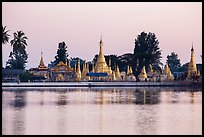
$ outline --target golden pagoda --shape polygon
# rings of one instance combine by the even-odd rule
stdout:
[[[153,74],[153,72],[152,65],[150,63],[149,66],[148,72]]]
[[[156,76],[152,68],[152,66],[153,65],[149,64],[147,75],[147,77],[148,77],[150,81],[156,81]]]
[[[146,81],[147,80],[147,76],[145,67],[144,65],[139,76],[140,81]]]
[[[116,76],[115,71],[112,71],[112,81],[116,81]]]
[[[118,65],[117,65],[115,74],[116,76],[116,80],[120,81],[121,79],[121,77]]]
[[[100,49],[96,64],[94,70],[96,73],[108,73],[106,74],[111,75],[111,73],[110,69],[106,63],[105,58],[103,52],[103,48],[102,50],[103,44],[102,39],[101,37],[100,44]]]
[[[87,81],[90,80],[90,77],[85,75],[87,75],[88,72],[89,74],[89,68],[87,63],[85,62],[83,65],[82,75],[81,73],[82,79],[83,81]]]
[[[29,69],[29,73],[30,72],[34,75],[38,77],[40,78],[38,79],[44,78],[42,77],[46,78],[43,80],[47,79],[45,80],[49,80],[49,74],[48,69],[44,64],[43,58],[43,54],[41,51],[41,55],[40,62],[37,68],[33,68]]]
[[[112,74],[111,65],[111,59],[109,59],[109,73]]]
[[[170,81],[174,79],[174,78],[168,65],[168,63],[166,63],[166,64],[163,71],[163,75],[164,75],[168,76],[164,79],[166,80],[170,80]]]
[[[192,44],[191,54],[191,58],[189,64],[188,63],[187,77],[190,78],[194,75],[197,75],[197,70],[195,61],[194,56],[194,51],[193,46]]]
[[[127,69],[126,75],[129,75],[130,74],[129,70],[129,66],[128,64]]]
[[[129,74],[133,74],[132,67],[130,65],[129,70]]]
[[[136,80],[136,79],[133,73],[132,68],[132,67],[128,65],[127,67],[126,80],[127,81],[132,81]]]
[[[43,53],[41,51],[41,57],[40,62],[38,66],[38,70],[47,70],[48,69],[44,64],[43,57]]]
[[[77,81],[81,81],[81,75],[80,64],[80,60],[78,60],[78,63],[76,72],[77,78],[76,77]]]
[[[92,63],[92,68],[91,72],[95,72],[94,67],[94,63]]]

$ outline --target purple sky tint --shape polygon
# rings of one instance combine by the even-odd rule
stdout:
[[[189,62],[190,58],[190,50],[193,42],[194,43],[195,57],[196,63],[201,63],[202,45],[202,2],[126,2],[83,2],[64,2],[55,3],[39,2],[2,2],[2,24],[9,29],[10,39],[13,39],[13,33],[22,30],[28,38],[28,44],[27,51],[29,55],[27,66],[27,68],[36,67],[38,66],[40,59],[40,53],[43,52],[45,65],[53,61],[56,54],[59,42],[65,41],[68,47],[69,58],[74,57],[79,57],[91,61],[99,51],[99,41],[102,34],[104,45],[104,55],[112,54],[121,55],[129,52],[133,53],[135,39],[142,31],[155,33],[160,43],[159,47],[162,51],[162,62],[166,63],[166,56],[170,54],[173,51],[177,53],[180,59],[182,64]],[[9,57],[9,53],[12,49],[9,42],[9,44],[3,45],[3,61],[4,67]]]

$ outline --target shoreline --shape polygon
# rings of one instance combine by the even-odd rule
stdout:
[[[186,81],[173,81],[171,82],[30,82],[10,83],[2,83],[2,87],[202,87],[202,82],[195,83]]]

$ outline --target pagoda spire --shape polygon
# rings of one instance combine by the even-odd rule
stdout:
[[[188,73],[187,77],[189,78],[193,76],[193,75],[197,75],[197,70],[195,61],[194,56],[194,51],[193,44],[192,42],[191,55],[190,61],[188,65],[188,68],[187,75]]]
[[[129,65],[127,65],[127,70],[126,75],[129,75],[130,74],[129,69]]]
[[[145,67],[144,65],[139,76],[140,79],[143,80],[147,79],[147,76]]]
[[[100,44],[100,48],[98,57],[96,62],[95,67],[94,69],[96,73],[108,73],[108,75],[109,75],[113,74],[109,72],[112,72],[110,71],[108,66],[105,60],[105,57],[104,56],[102,47],[103,47],[102,37],[101,35],[101,39],[99,43]]]
[[[92,72],[95,72],[94,67],[94,63],[92,63]]]
[[[43,53],[41,51],[41,57],[40,62],[38,66],[38,69],[47,69],[47,68],[44,64],[43,57]]]
[[[129,73],[132,74],[133,74],[132,67],[130,65],[129,69]]]
[[[76,74],[77,72],[77,81],[81,81],[81,76],[80,63],[80,59],[78,59],[77,70]]]
[[[174,79],[170,69],[167,62],[166,63],[166,64],[164,68],[164,75],[167,75],[167,78],[165,79],[169,80],[173,80]]]
[[[116,67],[116,72],[115,73],[117,80],[121,80],[121,77],[118,65]]]

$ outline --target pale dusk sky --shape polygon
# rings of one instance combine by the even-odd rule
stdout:
[[[9,41],[13,38],[13,33],[22,30],[28,38],[27,43],[28,62],[26,68],[37,67],[40,61],[41,50],[43,52],[44,62],[46,66],[52,61],[53,61],[58,49],[58,43],[64,41],[68,47],[69,58],[78,57],[91,61],[99,51],[99,41],[102,34],[104,45],[103,50],[105,55],[114,54],[118,56],[127,53],[133,53],[135,39],[142,31],[155,33],[156,36],[160,43],[159,46],[162,51],[162,63],[166,63],[167,55],[170,55],[173,51],[178,54],[182,64],[186,63],[190,61],[190,51],[193,43],[194,47],[196,63],[202,63],[201,55],[202,53],[202,2],[2,2],[2,25],[7,27],[11,36]],[[5,67],[6,62],[9,58],[9,54],[12,49],[10,43],[2,45],[3,55],[3,66]]]

